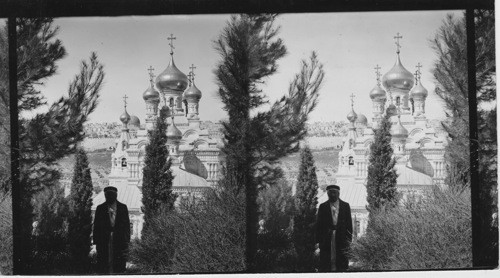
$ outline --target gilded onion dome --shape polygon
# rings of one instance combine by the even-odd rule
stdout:
[[[173,121],[172,122],[170,125],[169,124],[166,133],[168,141],[169,140],[180,140],[182,137],[182,133],[175,125]]]
[[[169,64],[163,72],[157,76],[156,81],[156,86],[160,91],[167,90],[184,91],[187,87],[188,83],[188,79],[186,75],[179,70],[176,66],[174,62],[173,55],[171,55],[171,59]]]
[[[383,84],[386,89],[393,89],[408,90],[412,88],[414,84],[414,78],[413,74],[408,71],[402,64],[398,53],[397,60],[395,64],[391,70],[384,74],[383,79]]]
[[[129,117],[131,118],[130,119],[129,124],[132,126],[136,127],[140,127],[140,120],[137,116],[133,115]]]
[[[197,100],[201,99],[202,95],[201,91],[197,88],[194,82],[192,82],[192,84],[184,93],[184,98],[187,99],[193,99]]]
[[[412,89],[410,92],[410,97],[415,98],[425,98],[428,96],[428,92],[426,88],[421,84],[422,83],[418,81],[415,83],[417,83]]]
[[[143,94],[143,98],[145,101],[152,100],[159,100],[160,95],[158,91],[154,88],[154,87],[152,83],[151,85]]]
[[[393,137],[400,138],[404,138],[408,137],[408,130],[402,125],[399,116],[398,118],[398,122],[392,125],[390,131],[390,132]]]
[[[379,99],[386,99],[386,93],[384,89],[383,89],[378,85],[376,85],[370,92],[370,97],[372,100]]]
[[[125,110],[123,114],[120,117],[120,121],[124,124],[128,124],[131,118],[129,114],[128,114],[126,110]]]
[[[351,110],[347,116],[347,119],[352,123],[354,123],[355,122],[357,118],[357,114],[353,111],[355,110]]]
[[[360,124],[366,126],[368,123],[368,121],[365,115],[361,114],[358,114],[356,119],[355,123]]]

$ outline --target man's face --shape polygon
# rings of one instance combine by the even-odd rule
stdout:
[[[103,194],[105,194],[105,198],[107,203],[109,204],[113,204],[116,201],[117,197],[117,192],[113,191],[107,191]]]
[[[338,200],[339,198],[340,193],[339,190],[333,189],[331,189],[327,191],[328,196],[330,201],[334,202]]]

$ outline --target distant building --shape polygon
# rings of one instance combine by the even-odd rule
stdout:
[[[220,164],[219,159],[221,140],[216,131],[201,127],[198,109],[202,93],[195,85],[194,71],[195,67],[191,67],[189,78],[176,67],[173,56],[173,51],[170,51],[170,62],[164,71],[153,80],[152,68],[150,68],[150,85],[142,95],[146,105],[145,114],[145,126],[141,127],[140,119],[136,116],[130,116],[126,109],[126,95],[124,112],[120,117],[122,128],[120,138],[116,140],[116,148],[111,158],[112,166],[109,178],[109,185],[118,187],[118,200],[126,204],[130,212],[132,237],[140,237],[143,224],[142,201],[142,195],[141,191],[145,153],[145,148],[148,143],[148,131],[153,130],[161,107],[168,107],[169,114],[167,133],[167,143],[172,163],[171,168],[174,176],[173,185],[173,191],[179,195],[180,199],[199,196],[203,190],[215,183],[218,179]],[[102,192],[93,199],[93,210],[99,204],[104,202],[104,193]],[[132,96],[134,100],[138,96]]]
[[[374,139],[374,132],[378,127],[383,116],[388,112],[391,116],[391,133],[397,172],[399,176],[397,180],[398,190],[403,193],[420,193],[429,189],[434,185],[444,185],[445,171],[444,155],[446,143],[446,137],[437,133],[426,116],[425,109],[425,103],[428,93],[420,81],[420,68],[414,75],[404,68],[400,58],[399,43],[397,50],[396,64],[383,77],[381,86],[379,69],[377,65],[377,83],[369,94],[373,104],[371,126],[365,115],[355,112],[353,107],[347,117],[350,123],[349,130],[339,154],[339,169],[336,176],[337,182],[341,188],[341,198],[351,203],[355,230],[359,235],[364,233],[367,225],[368,213],[366,209],[366,180],[368,172],[370,146]],[[326,194],[318,199],[326,200]]]

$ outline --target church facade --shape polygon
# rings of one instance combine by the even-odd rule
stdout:
[[[173,190],[179,197],[177,201],[187,198],[194,198],[200,195],[203,190],[217,182],[220,165],[220,154],[221,140],[219,136],[210,133],[208,129],[200,126],[201,121],[198,110],[202,94],[195,84],[194,66],[190,66],[191,70],[188,77],[175,66],[173,52],[171,50],[169,65],[154,80],[153,69],[149,67],[150,84],[142,95],[142,99],[145,103],[145,125],[141,125],[140,119],[136,116],[129,115],[126,109],[126,95],[124,112],[120,117],[122,128],[120,138],[116,140],[116,148],[111,157],[111,168],[108,185],[118,187],[118,200],[128,206],[131,222],[132,237],[140,237],[143,224],[142,201],[142,184],[145,153],[145,148],[148,143],[148,132],[154,129],[161,108],[166,109],[168,117],[167,142],[170,158],[172,162],[171,169],[174,177],[173,182]],[[95,196],[93,201],[95,210],[96,205],[105,201],[103,191]],[[170,40],[176,39],[170,36]],[[170,45],[173,51],[172,41]]]
[[[429,189],[434,185],[444,185],[445,171],[444,155],[446,143],[446,138],[434,129],[426,116],[425,105],[428,94],[421,81],[420,63],[417,66],[418,70],[413,74],[404,67],[401,61],[399,46],[399,33],[398,35],[396,59],[394,66],[380,79],[379,65],[376,69],[377,83],[366,97],[370,97],[373,104],[370,123],[365,115],[354,111],[353,95],[351,95],[351,110],[347,117],[350,124],[348,134],[343,142],[342,148],[339,154],[338,169],[336,179],[341,188],[355,187],[357,192],[363,192],[366,201],[366,181],[368,173],[370,146],[374,140],[374,132],[378,127],[382,119],[386,114],[390,114],[392,142],[396,163],[395,167],[398,174],[397,185],[398,191],[402,193],[403,199],[410,193],[419,194]],[[358,234],[363,234],[367,225],[368,213],[365,207],[367,201],[353,208],[353,218],[355,230]]]

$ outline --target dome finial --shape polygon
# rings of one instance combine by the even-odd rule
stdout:
[[[173,37],[173,34],[170,34],[170,37],[166,38],[170,41],[169,43],[170,49],[171,47],[170,55],[173,56],[173,49],[175,49],[175,47],[173,45],[173,40],[177,39],[175,38],[177,37]]]
[[[399,31],[396,36],[393,38],[397,41],[395,43],[397,47],[397,53],[399,56],[401,46],[399,42],[399,39],[404,38],[400,35]]]
[[[355,95],[353,93],[350,95],[351,101],[351,107],[353,111],[354,109],[353,110],[354,103],[354,99]]]
[[[382,68],[377,64],[375,68],[374,68],[376,71],[376,75],[377,85],[380,86],[380,78],[381,74],[379,70]]]
[[[124,102],[124,108],[126,112],[127,104],[127,100],[128,96],[126,95],[125,94],[123,98]]]
[[[421,70],[422,66],[420,62],[416,65],[417,70],[416,77],[416,79],[417,77],[419,82],[420,80],[421,74]]]
[[[154,69],[150,64],[150,67],[148,69],[150,78],[150,82],[152,86],[153,85],[153,81],[154,77],[155,77],[153,72],[154,70]]]
[[[193,63],[189,68],[190,68],[191,71],[190,72],[192,81],[194,84],[194,78],[195,76],[194,69],[196,69],[196,68]]]

